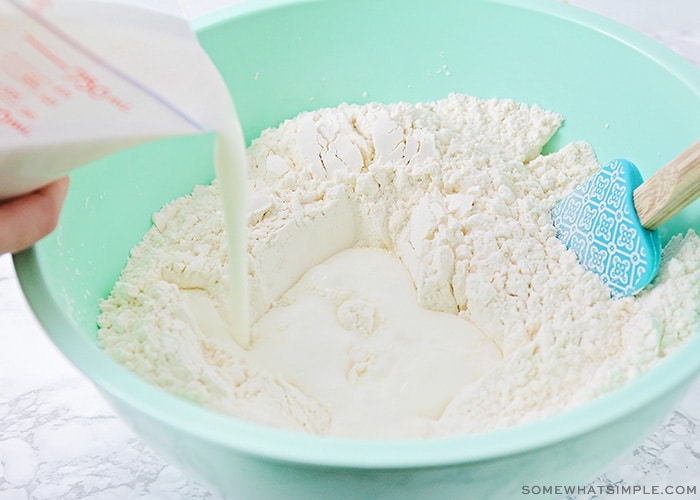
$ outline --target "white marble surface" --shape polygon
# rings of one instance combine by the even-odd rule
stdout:
[[[107,500],[148,499],[221,499],[219,495],[187,477],[178,469],[162,460],[118,419],[89,382],[71,366],[48,340],[29,309],[19,288],[10,257],[0,255],[0,500],[87,499]],[[652,435],[591,484],[596,487],[611,484],[653,486],[696,486],[698,495],[684,495],[677,498],[700,498],[700,379],[689,393]],[[700,0],[570,0],[574,4],[601,13],[644,32],[669,46],[700,67]],[[188,15],[196,15],[238,0],[186,0],[185,5]],[[596,494],[587,494],[569,498],[578,500],[614,497]],[[623,498],[637,498],[634,494]]]

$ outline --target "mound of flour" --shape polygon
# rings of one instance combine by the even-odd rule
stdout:
[[[347,105],[305,113],[263,132],[249,147],[249,273],[254,342],[246,351],[229,337],[227,257],[218,184],[197,187],[192,194],[170,203],[153,217],[153,227],[136,248],[110,296],[101,303],[99,342],[110,356],[154,384],[205,407],[269,425],[314,433],[365,437],[429,436],[476,432],[513,425],[565,410],[625,384],[671,353],[700,328],[700,240],[692,230],[667,244],[658,278],[638,296],[613,301],[597,277],[584,270],[556,238],[549,213],[555,203],[599,168],[590,145],[577,142],[545,156],[540,151],[562,123],[560,115],[510,100],[484,100],[462,95],[431,103]]]

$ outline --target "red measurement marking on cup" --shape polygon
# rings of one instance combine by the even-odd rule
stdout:
[[[28,136],[31,131],[30,127],[26,124],[22,123],[19,119],[15,118],[12,112],[6,109],[0,108],[0,125],[4,125],[8,126],[23,135]]]
[[[111,89],[107,86],[98,82],[97,79],[86,70],[76,67],[67,76],[74,84],[75,89],[83,92],[92,98],[98,100],[104,100],[122,111],[128,112],[130,108],[129,104],[120,99],[112,93]]]
[[[12,86],[8,84],[4,85],[0,85],[0,126],[7,126],[25,136],[30,135],[31,129],[30,122],[36,119],[36,115],[34,111],[25,105],[22,93]],[[2,64],[0,64],[0,71],[2,71]],[[0,63],[4,62],[0,58]]]
[[[62,97],[67,98],[71,97],[71,91],[63,85],[56,84],[52,86],[55,93]]]
[[[32,110],[28,108],[24,107],[22,107],[18,109],[17,113],[23,118],[29,120],[35,120],[37,117],[36,113]]]
[[[121,111],[127,112],[131,109],[129,104],[114,94],[110,87],[98,81],[97,77],[86,69],[66,63],[65,61],[33,36],[27,33],[25,36],[25,40],[49,61],[63,71],[67,81],[71,82],[74,89],[87,95],[93,99],[104,101],[110,104]],[[66,88],[59,85],[53,88],[58,89],[68,98],[69,92]]]
[[[15,89],[11,87],[6,86],[4,87],[0,87],[0,104],[3,103],[13,109],[21,117],[28,120],[33,120],[37,117],[35,112],[31,109],[25,106],[21,98],[21,94]]]
[[[17,90],[13,88],[8,86],[3,86],[5,87],[0,87],[0,100],[4,101],[8,103],[12,103],[12,104],[20,102],[21,94]]]
[[[5,108],[12,111],[14,118],[32,122],[38,119],[43,108],[55,108],[70,98],[71,94],[63,84],[59,85],[54,84],[54,80],[64,73],[59,69],[36,64],[36,54],[33,59],[29,54],[23,53],[19,50],[13,50],[0,55],[0,77],[3,81],[0,85],[0,103]],[[24,130],[28,129],[30,125],[25,125]]]
[[[25,35],[25,40],[40,53],[49,61],[56,65],[59,69],[66,71],[69,66],[57,55],[33,36],[27,32]]]

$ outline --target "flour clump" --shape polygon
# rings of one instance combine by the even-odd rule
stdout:
[[[550,214],[551,206],[600,168],[590,145],[576,142],[543,156],[542,149],[562,124],[561,115],[506,99],[486,100],[455,94],[437,102],[349,105],[303,113],[263,132],[249,147],[248,267],[253,342],[247,350],[239,347],[228,334],[231,312],[227,302],[229,282],[219,186],[216,181],[166,205],[153,219],[153,226],[132,254],[111,295],[101,303],[99,343],[114,359],[156,385],[207,408],[268,425],[322,435],[380,438],[425,437],[477,432],[514,425],[571,408],[625,384],[674,351],[700,328],[700,238],[691,230],[667,244],[658,279],[638,295],[614,301],[596,276],[584,270],[556,237]]]

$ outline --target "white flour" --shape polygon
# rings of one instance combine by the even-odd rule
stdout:
[[[515,424],[567,409],[622,385],[647,370],[697,332],[700,325],[700,240],[692,231],[667,246],[658,279],[637,297],[613,301],[597,277],[585,271],[556,238],[549,211],[556,202],[599,168],[590,146],[579,142],[542,157],[539,152],[561,124],[560,115],[507,100],[484,100],[453,94],[443,101],[413,105],[346,105],[303,114],[263,133],[250,147],[248,260],[253,342],[248,350],[241,349],[229,336],[228,263],[217,182],[171,203],[154,216],[154,225],[134,252],[110,297],[101,304],[99,342],[112,357],[151,382],[206,407],[262,423],[315,433],[364,437],[425,436],[476,432]]]

